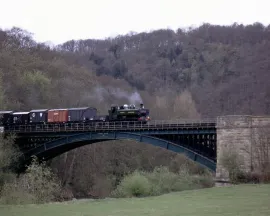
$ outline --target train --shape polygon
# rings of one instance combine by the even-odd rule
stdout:
[[[51,124],[74,123],[101,122],[131,122],[136,123],[145,124],[150,121],[150,113],[149,109],[144,108],[144,104],[140,103],[139,107],[137,107],[133,104],[130,105],[126,104],[120,106],[116,105],[112,105],[108,111],[108,115],[97,115],[98,111],[95,107],[88,107],[68,108],[46,109],[37,109],[29,111],[0,111],[0,126],[28,125],[43,124]]]

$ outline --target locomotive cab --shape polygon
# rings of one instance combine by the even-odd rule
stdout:
[[[117,111],[118,107],[114,105],[112,106],[111,107],[111,112],[114,113]]]

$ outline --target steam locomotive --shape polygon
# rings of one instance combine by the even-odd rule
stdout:
[[[56,109],[41,109],[33,110],[26,112],[0,111],[0,126],[24,125],[43,124],[73,123],[96,122],[127,122],[142,123],[144,124],[150,121],[149,113],[149,109],[145,109],[142,103],[138,108],[133,104],[129,105],[125,104],[121,106],[116,105],[112,105],[108,111],[108,115],[97,115],[97,109],[93,107],[70,108]]]

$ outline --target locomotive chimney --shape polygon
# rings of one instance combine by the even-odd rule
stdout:
[[[144,104],[142,102],[140,105],[140,108],[144,109],[142,108],[144,108]]]

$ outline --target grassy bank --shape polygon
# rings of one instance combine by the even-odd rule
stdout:
[[[174,216],[184,215],[197,216],[236,215],[242,216],[254,215],[258,215],[262,216],[266,215],[270,215],[270,208],[269,204],[270,198],[270,185],[241,185],[237,186],[220,188],[212,188],[197,190],[172,193],[160,196],[143,198],[117,199],[108,199],[95,201],[87,200],[41,205],[13,206],[0,206],[0,215],[11,216],[11,215],[32,216],[36,215],[61,216],[75,216],[79,215],[88,216],[99,216],[106,215],[117,216],[150,215],[157,216],[162,215]]]

